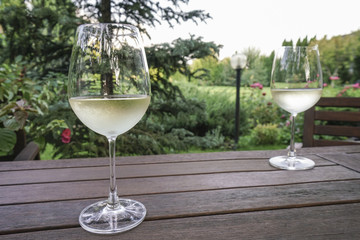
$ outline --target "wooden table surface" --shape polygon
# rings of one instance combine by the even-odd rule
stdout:
[[[304,171],[289,171],[273,169],[268,163],[268,157],[286,153],[286,151],[239,151],[215,153],[123,157],[118,159],[118,190],[120,196],[141,201],[146,207],[148,212],[145,221],[133,230],[115,235],[102,236],[86,232],[78,225],[78,217],[81,210],[89,204],[107,197],[109,181],[108,158],[41,161],[0,162],[0,239],[142,239],[151,240],[168,239],[172,240],[181,239],[307,239],[360,239],[360,146],[343,146],[339,147],[305,148],[298,150],[299,154],[312,158],[316,163],[315,169]]]

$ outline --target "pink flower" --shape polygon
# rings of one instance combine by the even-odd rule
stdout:
[[[62,142],[65,143],[69,143],[71,139],[71,130],[69,128],[65,128],[67,129],[64,129],[61,135],[62,139]]]
[[[324,82],[323,87],[327,87],[328,85],[329,84],[325,83]]]
[[[330,76],[329,79],[332,80],[338,80],[341,79],[337,76]]]
[[[281,119],[285,118],[285,115],[283,113],[281,116]]]
[[[360,86],[360,83],[356,83],[351,86],[355,89],[358,88],[359,90]]]
[[[259,88],[260,90],[263,89],[263,85],[262,84],[257,82],[258,83],[251,84],[250,87],[253,88]]]

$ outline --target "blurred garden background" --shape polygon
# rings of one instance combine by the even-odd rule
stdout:
[[[70,109],[67,98],[67,72],[76,29],[78,25],[91,22],[116,22],[133,24],[139,28],[144,38],[150,38],[149,29],[158,25],[161,21],[167,23],[169,27],[186,22],[201,22],[211,19],[211,14],[199,9],[184,12],[180,7],[189,0],[172,0],[159,2],[155,0],[121,1],[102,0],[97,1],[83,0],[0,0],[0,155],[3,160],[12,159],[19,134],[25,134],[27,141],[35,141],[41,148],[41,159],[48,159],[107,156],[107,138],[94,133],[81,123]],[[133,155],[215,151],[266,149],[284,149],[289,143],[290,135],[289,122],[289,114],[275,105],[272,100],[269,87],[271,70],[274,53],[264,55],[256,47],[244,47],[242,52],[247,58],[247,66],[242,73],[241,82],[240,135],[238,144],[234,144],[235,122],[235,71],[230,67],[230,57],[219,59],[220,44],[210,41],[206,41],[200,36],[190,34],[188,38],[179,38],[169,42],[153,44],[145,48],[149,67],[152,86],[152,97],[150,107],[141,122],[134,128],[117,139],[117,154],[122,155]],[[324,87],[323,96],[332,97],[360,96],[360,29],[350,33],[329,38],[310,36],[302,39],[284,40],[283,45],[305,45],[315,42],[319,46],[324,79]],[[297,117],[296,141],[301,143],[303,123],[303,113]]]

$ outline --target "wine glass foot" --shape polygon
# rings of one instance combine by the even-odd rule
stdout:
[[[119,203],[115,206],[109,206],[107,200],[97,202],[87,207],[80,213],[79,220],[81,227],[87,231],[94,233],[103,234],[113,234],[122,232],[127,231],[139,225],[144,219],[146,214],[146,210],[145,206],[141,203],[137,201],[129,199],[119,199]]]
[[[288,170],[306,170],[314,168],[315,164],[313,160],[304,157],[298,156],[294,157],[282,156],[278,156],[276,157],[270,158],[269,162],[271,166],[275,167],[276,168]]]

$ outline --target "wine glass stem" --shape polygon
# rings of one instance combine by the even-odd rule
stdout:
[[[110,189],[108,201],[108,205],[111,207],[117,207],[115,206],[119,204],[118,194],[117,196],[116,176],[116,172],[115,153],[116,137],[110,137],[108,138],[109,146],[110,166]]]
[[[294,134],[295,136],[295,121],[297,114],[292,114],[291,121],[291,132],[290,149],[288,155],[289,158],[290,156],[290,161],[288,162],[291,162],[291,158],[295,158],[296,154],[295,145]]]

